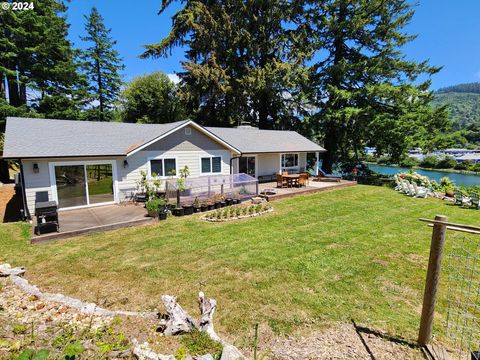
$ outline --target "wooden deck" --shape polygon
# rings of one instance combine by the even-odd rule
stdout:
[[[36,225],[35,220],[32,227],[32,235],[31,242],[34,243],[50,240],[67,238],[87,233],[110,230],[119,228],[139,225],[151,222],[152,218],[146,216],[146,211],[142,204],[136,205],[130,204],[128,205],[112,205],[102,206],[73,210],[59,211],[59,218],[60,232],[53,232],[40,235],[35,235],[34,230]]]
[[[276,188],[277,182],[272,182],[259,184],[259,196],[263,197],[268,201],[272,201],[293,196],[309,194],[327,191],[335,190],[356,185],[357,183],[354,181],[341,180],[340,182],[324,181],[310,181],[308,186],[299,188],[295,187],[289,188]],[[264,193],[266,189],[274,189],[276,193],[272,194]]]

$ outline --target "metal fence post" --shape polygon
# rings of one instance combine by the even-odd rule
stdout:
[[[423,346],[427,345],[431,340],[435,306],[440,276],[441,264],[447,226],[444,224],[434,223],[433,227],[429,260],[426,279],[423,301],[422,313],[418,338],[418,345]],[[447,222],[447,216],[436,215],[435,220],[438,221]]]

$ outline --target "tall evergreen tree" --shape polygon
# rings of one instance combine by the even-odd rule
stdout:
[[[228,0],[187,0],[173,18],[173,26],[170,34],[159,43],[148,45],[143,57],[167,56],[175,46],[186,46],[186,61],[182,63],[184,72],[178,73],[181,79],[180,95],[187,105],[187,108],[200,123],[209,125],[232,126],[245,121],[263,128],[283,128],[293,126],[298,120],[301,108],[297,102],[298,82],[302,77],[304,69],[301,65],[304,57],[303,51],[300,47],[298,27],[295,23],[298,8],[291,6],[287,0]],[[174,0],[166,0],[162,2],[161,14]]]
[[[33,1],[33,9],[21,11],[5,10],[0,10],[0,77],[5,80],[6,86],[3,81],[0,91],[1,98],[11,106],[18,107],[27,105],[36,106],[48,97],[53,96],[64,99],[62,106],[58,106],[56,110],[67,111],[78,110],[76,91],[81,81],[77,71],[77,65],[74,60],[76,54],[67,38],[68,30],[65,13],[67,9],[63,2],[54,0],[44,0],[40,1]],[[45,116],[49,116],[49,107],[44,105]]]
[[[435,109],[431,107],[430,77],[441,69],[431,66],[426,61],[419,63],[405,59],[401,51],[402,46],[415,38],[404,33],[404,28],[413,15],[413,9],[406,0],[308,0],[305,9],[305,20],[311,27],[310,38],[319,40],[313,43],[317,53],[310,78],[311,95],[318,112],[309,119],[309,125],[322,139],[327,150],[323,162],[323,169],[330,172],[334,163],[339,162],[346,164],[352,160],[356,162],[365,145],[376,147],[379,153],[387,153],[397,160],[410,146],[423,146],[449,125],[445,107]]]
[[[111,29],[107,29],[104,24],[104,19],[94,6],[89,15],[84,17],[86,20],[85,29],[88,34],[80,39],[87,42],[91,45],[82,52],[83,68],[89,82],[89,96],[92,106],[87,112],[88,120],[107,121],[112,120],[114,103],[121,90],[122,80],[120,73],[124,68],[124,66],[118,52],[114,48],[116,42],[110,36]]]

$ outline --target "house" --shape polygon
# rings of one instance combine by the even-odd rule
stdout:
[[[227,128],[204,127],[190,120],[164,124],[140,124],[39,119],[8,117],[6,124],[3,158],[18,160],[21,166],[21,175],[24,185],[24,196],[27,210],[32,214],[39,193],[58,203],[60,209],[75,208],[122,202],[136,190],[141,171],[145,171],[150,176],[155,173],[162,178],[174,176],[185,166],[189,167],[191,178],[223,174],[245,173],[258,178],[271,176],[284,170],[301,171],[306,169],[307,153],[315,153],[318,161],[318,154],[326,150],[294,131],[262,130],[249,127]]]

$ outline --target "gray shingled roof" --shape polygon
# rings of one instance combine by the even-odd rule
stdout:
[[[165,124],[136,124],[109,122],[97,122],[7,117],[3,158],[15,158],[101,156],[121,156],[183,124],[188,121],[183,121]],[[269,152],[284,152],[325,151],[323,148],[293,131],[262,130],[241,128],[214,128],[210,127],[206,129],[233,147],[244,153]]]
[[[322,152],[326,151],[325,149],[294,131],[270,130],[261,130],[254,128],[245,127],[235,128],[225,128],[207,127],[206,129],[243,153],[257,153],[280,152]]]
[[[122,155],[184,123],[185,121],[163,124],[138,124],[107,122],[74,121],[31,118],[21,118],[9,117],[6,124],[5,139],[3,158],[29,158],[34,157],[77,156]]]

